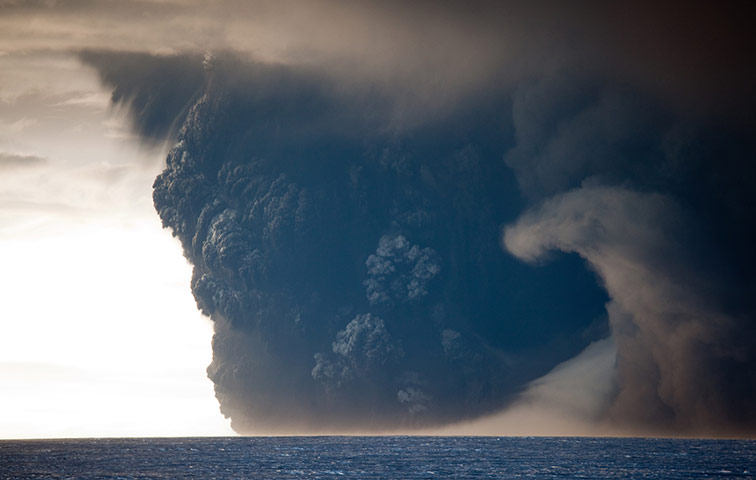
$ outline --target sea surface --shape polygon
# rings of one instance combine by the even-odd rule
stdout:
[[[449,437],[335,437],[154,438],[0,441],[0,478],[5,479],[325,479],[462,479],[473,478],[520,479],[711,479],[756,477],[756,440],[718,440],[574,438]]]

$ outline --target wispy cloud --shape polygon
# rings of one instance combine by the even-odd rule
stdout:
[[[30,168],[44,165],[47,161],[47,159],[39,156],[31,155],[22,155],[4,152],[0,152],[0,170],[8,170],[22,168]]]

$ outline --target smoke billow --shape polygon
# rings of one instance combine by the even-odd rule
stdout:
[[[551,250],[579,253],[598,274],[611,299],[606,307],[617,350],[616,394],[605,415],[616,425],[642,432],[742,434],[752,431],[756,421],[756,359],[753,300],[753,252],[748,239],[754,234],[754,219],[742,215],[753,194],[743,180],[753,181],[753,145],[733,131],[657,113],[630,95],[603,87],[592,94],[544,95],[542,91],[561,87],[563,80],[551,80],[516,93],[515,110],[516,145],[505,158],[517,173],[521,186],[537,204],[504,230],[503,242],[507,250],[525,261],[536,262]]]
[[[191,287],[200,309],[214,320],[213,361],[208,370],[222,409],[238,432],[362,431],[435,426],[477,418],[509,406],[519,413],[528,402],[555,416],[587,418],[596,425],[642,433],[751,434],[756,426],[756,260],[753,186],[756,182],[752,81],[756,71],[744,45],[753,45],[752,30],[734,4],[722,9],[692,2],[682,18],[677,9],[594,4],[590,14],[481,2],[482,14],[472,14],[453,2],[409,8],[390,2],[343,10],[353,24],[341,24],[330,8],[318,12],[325,23],[352,33],[353,40],[300,28],[302,20],[272,8],[265,14],[289,28],[292,49],[265,49],[277,36],[262,28],[260,62],[251,53],[159,56],[105,52],[82,55],[115,90],[113,100],[131,106],[137,129],[147,138],[163,135],[181,124],[164,172],[154,182],[154,202],[163,224],[177,236],[194,268]],[[576,381],[581,395],[565,395]]]
[[[331,80],[306,69],[249,63],[221,55],[213,60],[204,92],[189,112],[163,173],[155,181],[154,201],[162,221],[179,237],[194,268],[192,288],[200,308],[215,321],[214,358],[208,370],[224,412],[240,432],[342,429],[382,429],[435,424],[477,416],[501,407],[527,382],[578,352],[601,334],[599,302],[584,315],[561,319],[577,298],[602,299],[590,273],[577,269],[573,258],[557,263],[549,281],[513,260],[499,247],[499,229],[519,208],[513,177],[501,158],[506,98],[487,108],[500,122],[443,120],[404,132],[391,128],[392,106],[374,97],[334,89]],[[565,281],[575,282],[574,289],[555,296],[542,288]],[[502,197],[502,186],[508,186],[510,201]],[[533,298],[545,305],[532,308]]]

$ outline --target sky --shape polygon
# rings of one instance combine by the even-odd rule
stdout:
[[[175,435],[383,433],[519,435],[611,435],[752,436],[756,428],[756,258],[752,246],[756,140],[752,15],[745,2],[689,2],[683,9],[643,2],[625,5],[585,1],[570,8],[558,2],[231,1],[0,1],[0,234],[4,319],[0,321],[0,438]]]
[[[2,324],[0,435],[6,438],[136,435],[227,434],[230,430],[219,412],[204,371],[211,356],[209,345],[212,327],[197,311],[187,287],[191,270],[181,256],[180,247],[159,225],[151,205],[151,179],[160,171],[163,146],[143,147],[130,132],[126,116],[109,106],[110,92],[103,88],[95,73],[69,54],[56,52],[35,53],[11,52],[0,57],[2,65],[2,152],[1,251],[3,270],[2,288],[5,315]]]

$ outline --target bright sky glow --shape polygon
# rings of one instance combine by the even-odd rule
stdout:
[[[211,358],[212,323],[198,312],[189,289],[191,269],[181,255],[180,245],[161,226],[151,204],[151,184],[160,169],[165,148],[139,146],[128,131],[125,117],[108,109],[108,93],[99,86],[96,75],[65,55],[21,54],[0,56],[0,256],[3,314],[0,320],[0,438],[115,436],[226,435],[234,434],[220,413],[205,369]]]

